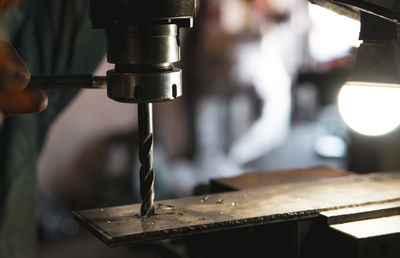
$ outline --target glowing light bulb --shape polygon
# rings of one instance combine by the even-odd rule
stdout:
[[[383,86],[378,84],[370,85],[366,85],[350,83],[346,83],[340,91],[338,100],[339,110],[342,117],[346,124],[355,131],[361,134],[371,136],[377,136],[389,133],[390,132],[400,125],[400,87]]]

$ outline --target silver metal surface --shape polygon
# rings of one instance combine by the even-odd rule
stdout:
[[[181,70],[173,67],[173,63],[180,60],[180,52],[178,36],[178,26],[175,24],[152,24],[148,25],[111,26],[107,28],[108,40],[108,49],[107,53],[109,62],[116,64],[115,69],[107,73],[108,81],[108,96],[117,101],[129,103],[148,103],[169,101],[174,99],[182,94],[181,85]]]
[[[147,1],[139,0],[117,0],[113,1],[103,0],[91,0],[91,17],[94,28],[104,28],[107,33],[107,54],[108,62],[115,64],[115,70],[108,73],[108,96],[117,101],[129,103],[147,103],[160,102],[172,100],[181,95],[181,70],[174,68],[173,63],[178,62],[180,57],[179,27],[191,27],[193,17],[195,13],[195,0],[151,0]]]
[[[156,202],[156,215],[149,218],[140,218],[140,205],[133,205],[74,212],[76,219],[89,230],[108,245],[112,246],[171,238],[177,238],[202,233],[234,229],[259,225],[319,217],[320,212],[325,211],[400,200],[400,173],[381,173],[323,180],[317,182],[280,185],[256,189],[203,196]]]
[[[170,71],[151,72],[143,73],[121,73],[110,71],[107,73],[108,79],[108,95],[110,98],[120,102],[133,103],[153,103],[173,100],[182,95],[182,70],[175,68]]]
[[[116,26],[107,29],[108,44],[107,57],[109,63],[120,64],[127,64],[146,65],[178,62],[180,59],[179,43],[177,38],[178,36],[178,26],[175,24],[164,24],[160,25],[144,25]]]

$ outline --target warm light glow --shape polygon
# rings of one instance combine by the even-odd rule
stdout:
[[[346,83],[340,91],[338,101],[340,114],[348,126],[360,134],[371,136],[377,136],[389,133],[390,132],[400,125],[400,117],[399,113],[400,109],[400,88],[396,87],[390,87],[359,85]]]

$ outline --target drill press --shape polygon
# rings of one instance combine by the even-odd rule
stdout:
[[[228,187],[233,185],[258,185],[253,189],[221,193],[157,202],[158,206],[168,208],[163,211],[159,209],[158,216],[146,217],[130,216],[139,209],[139,205],[131,205],[74,212],[75,218],[92,233],[110,246],[125,245],[147,241],[176,238],[188,240],[188,246],[193,248],[190,253],[196,256],[213,257],[263,257],[267,256],[278,257],[399,257],[399,223],[400,178],[399,173],[382,173],[359,176],[351,175],[336,178],[286,184],[284,172],[279,172],[275,182],[268,171],[264,187],[258,187],[262,177],[255,176],[226,179],[220,182],[220,189],[237,190],[241,187]],[[382,15],[381,9],[361,1],[350,1],[344,0],[335,2],[359,3],[361,8],[367,8],[370,12]],[[133,66],[125,66],[120,70],[117,66],[113,73],[123,73]],[[302,172],[293,170],[294,178],[298,179]],[[144,120],[149,117],[145,110],[140,112],[145,116]],[[317,175],[323,175],[324,171],[318,168]],[[352,15],[352,9],[346,11]]]
[[[151,216],[155,213],[154,202],[153,136],[152,103],[170,101],[182,95],[182,69],[175,68],[173,64],[180,60],[179,28],[192,27],[195,5],[195,0],[116,0],[112,1],[106,0],[91,0],[90,5],[93,28],[105,29],[107,36],[107,59],[109,63],[115,64],[115,69],[107,72],[107,93],[110,98],[119,102],[138,104],[139,134],[139,158],[141,163],[140,174],[140,192],[142,199],[140,216]]]

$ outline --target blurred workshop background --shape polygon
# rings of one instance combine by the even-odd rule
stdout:
[[[247,172],[268,171],[319,166],[324,166],[357,172],[386,171],[400,168],[400,162],[396,157],[399,151],[399,130],[380,137],[362,136],[348,129],[340,117],[337,106],[337,96],[350,71],[353,49],[359,45],[360,23],[303,0],[203,0],[198,3],[198,12],[193,29],[185,31],[181,36],[182,46],[182,61],[179,65],[184,71],[184,96],[175,102],[154,105],[155,132],[156,199],[174,198],[191,195],[211,178],[228,177]],[[107,98],[105,90],[83,90],[62,114],[52,127],[38,165],[38,219],[41,243],[40,257],[95,257],[131,257],[129,248],[109,249],[82,229],[71,217],[70,210],[95,208],[140,202],[137,151],[137,116],[136,105],[117,103]],[[97,70],[97,75],[104,75],[111,66],[104,60]],[[165,253],[171,252],[162,246]]]

